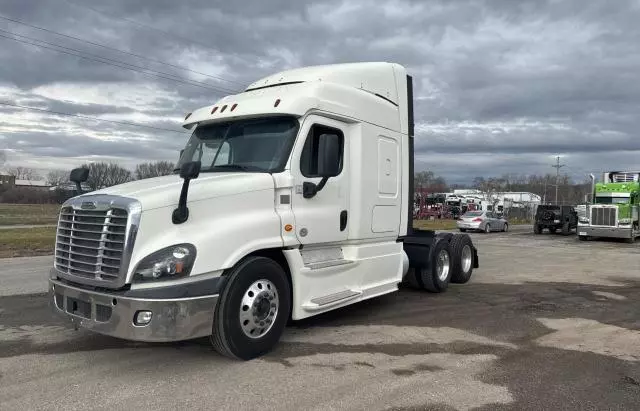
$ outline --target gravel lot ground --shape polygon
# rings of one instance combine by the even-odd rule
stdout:
[[[468,285],[452,285],[446,293],[438,295],[406,290],[292,325],[275,352],[252,362],[235,362],[220,357],[202,340],[169,345],[132,343],[73,330],[50,313],[44,294],[47,258],[4,260],[0,283],[0,409],[14,410],[49,409],[177,409],[362,410],[401,409],[484,410],[637,409],[640,397],[640,243],[632,245],[610,241],[580,243],[575,236],[533,235],[527,227],[507,233],[471,234],[480,251],[481,265]]]

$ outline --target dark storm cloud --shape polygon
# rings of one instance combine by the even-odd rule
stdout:
[[[6,0],[0,7],[1,15],[205,73],[209,77],[92,46],[1,20],[0,28],[154,70],[186,80],[209,84],[188,85],[86,60],[0,38],[0,99],[52,110],[140,123],[177,130],[184,113],[213,102],[230,89],[237,90],[263,75],[294,66],[368,60],[396,61],[406,66],[415,77],[418,165],[458,180],[480,175],[507,172],[548,172],[549,158],[564,153],[575,169],[635,167],[640,149],[639,129],[640,85],[636,78],[640,67],[640,7],[637,1],[470,0],[398,1],[329,0],[308,2],[290,0],[204,1],[179,2],[164,0],[89,2],[77,0]],[[36,156],[112,156],[142,159],[172,158],[186,138],[182,135],[83,120],[76,122],[44,116],[42,121],[11,127],[12,115],[0,123],[0,145]],[[77,137],[85,126],[89,140]],[[15,90],[13,97],[2,91],[3,86]],[[131,19],[157,30],[142,27],[125,19]],[[126,143],[125,137],[145,143]],[[73,154],[59,148],[72,146]]]

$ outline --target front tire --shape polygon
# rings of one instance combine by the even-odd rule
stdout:
[[[570,231],[569,225],[568,223],[564,223],[562,227],[562,234],[565,236],[569,235]]]
[[[502,231],[504,232],[508,232],[509,227],[507,223],[505,223]]]
[[[211,338],[212,345],[219,354],[235,359],[249,360],[267,353],[277,344],[287,324],[291,308],[290,285],[284,270],[277,262],[265,257],[249,257],[233,268],[229,274],[227,283],[220,296],[215,314]]]
[[[540,234],[542,233],[542,229],[541,225],[537,224],[535,224],[534,227],[534,233],[536,234]]]
[[[491,232],[491,229],[489,224],[486,224],[484,229],[484,233],[487,234]]]

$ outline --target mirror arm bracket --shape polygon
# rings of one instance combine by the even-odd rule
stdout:
[[[322,190],[328,181],[329,177],[323,177],[321,181],[320,181],[318,185],[312,182],[303,182],[303,197],[307,199],[315,197],[316,194]]]
[[[186,178],[184,180],[179,200],[179,204],[177,208],[173,210],[172,216],[172,220],[173,224],[181,224],[187,221],[189,214],[189,210],[187,206],[187,200],[188,190],[190,179]]]

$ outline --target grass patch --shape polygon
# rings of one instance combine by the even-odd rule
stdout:
[[[420,220],[414,221],[414,227],[427,230],[432,230],[436,231],[441,230],[457,230],[456,220],[446,219],[435,219],[433,220]],[[512,219],[514,220],[508,219],[507,221],[509,226],[524,225],[529,225],[532,223],[526,220]]]
[[[22,204],[0,204],[0,225],[26,225],[49,224],[56,224],[60,207],[60,205],[54,204],[46,204],[30,205]]]
[[[420,220],[414,221],[414,227],[427,230],[452,230],[457,228],[456,224],[456,220],[440,219],[436,219],[432,220]]]
[[[45,255],[53,254],[55,245],[56,227],[44,227],[38,228],[0,229],[0,258],[19,257]]]

